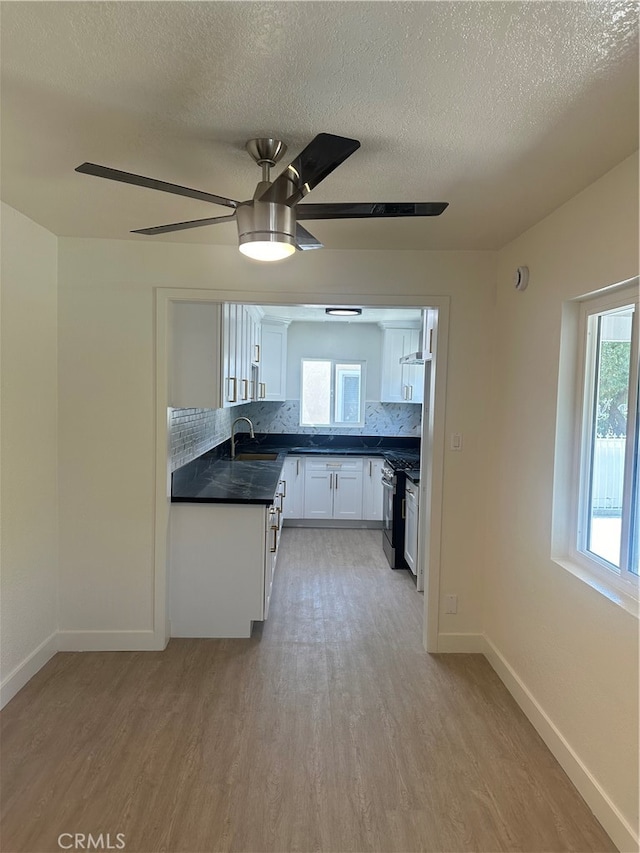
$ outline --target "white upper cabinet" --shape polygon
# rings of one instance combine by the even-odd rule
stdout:
[[[261,362],[261,319],[256,310],[253,306],[249,306],[249,311],[251,318],[251,327],[252,331],[251,340],[251,361],[253,365],[259,366]]]
[[[197,302],[171,302],[170,307],[170,350],[169,405],[173,408],[220,408],[227,389],[222,387],[221,379],[223,366],[229,358],[226,350],[222,351],[222,337],[223,306],[217,303]]]
[[[231,407],[260,399],[260,390],[259,363],[261,355],[260,342],[261,338],[260,321],[256,310],[253,306],[225,303],[223,307],[223,362],[222,385],[224,393],[223,407]]]
[[[171,326],[170,405],[174,408],[227,408],[260,399],[261,330],[259,312],[255,307],[232,303],[184,302],[172,302],[170,310]]]
[[[419,328],[384,328],[381,379],[381,402],[421,403],[423,401],[424,365],[407,365],[399,363],[402,357],[417,350],[419,343]]]
[[[260,354],[261,358],[259,399],[263,399],[271,401],[286,401],[287,349],[287,322],[264,319],[261,325],[261,343]]]

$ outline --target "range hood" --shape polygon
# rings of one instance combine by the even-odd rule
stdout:
[[[421,326],[419,334],[418,347],[417,351],[409,353],[400,358],[400,364],[414,365],[415,364],[424,364],[432,359],[432,337],[433,333],[432,312],[430,309],[423,309]]]

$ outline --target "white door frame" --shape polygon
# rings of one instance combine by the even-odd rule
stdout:
[[[445,433],[445,411],[450,298],[446,296],[425,296],[423,300],[413,295],[396,295],[392,300],[378,294],[343,294],[338,300],[332,299],[332,305],[355,305],[374,308],[437,308],[430,382],[426,382],[429,371],[425,370],[425,400],[429,399],[428,416],[422,418],[421,448],[423,460],[431,459],[431,465],[424,465],[420,486],[419,558],[423,566],[425,597],[423,644],[427,652],[438,652],[440,571],[441,567],[441,538]],[[164,649],[169,639],[168,602],[170,478],[168,436],[169,336],[169,306],[172,301],[228,302],[263,305],[325,305],[326,294],[315,297],[307,293],[207,290],[158,287],[155,291],[156,309],[155,365],[156,452],[154,588],[154,647]]]

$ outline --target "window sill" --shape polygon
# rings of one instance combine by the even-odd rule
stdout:
[[[578,555],[559,555],[551,558],[555,563],[581,580],[612,602],[621,607],[636,618],[640,618],[640,590],[637,584],[626,582],[613,573],[595,563]]]

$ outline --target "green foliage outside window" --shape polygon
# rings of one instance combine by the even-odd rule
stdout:
[[[627,341],[605,341],[601,342],[599,366],[599,377],[597,408],[597,420],[596,429],[598,437],[625,437],[627,429],[628,396],[631,344]]]

